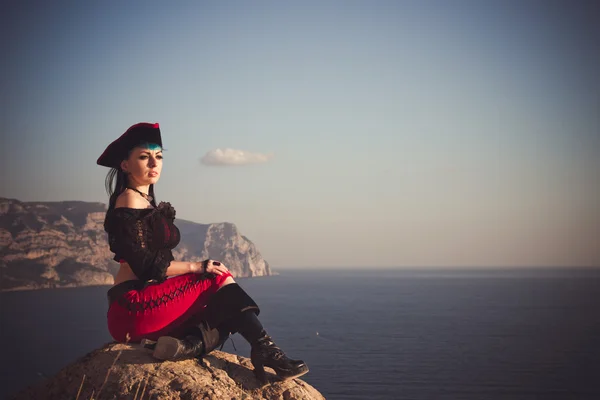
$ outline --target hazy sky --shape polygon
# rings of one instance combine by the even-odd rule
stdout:
[[[156,188],[158,200],[169,201],[177,208],[177,217],[203,223],[228,221],[236,224],[275,268],[302,266],[465,266],[600,265],[600,33],[598,8],[576,1],[334,1],[96,2],[12,2],[3,8],[2,27],[0,196],[27,201],[77,200],[107,202],[103,180],[108,170],[94,164],[101,151],[131,125],[140,121],[160,122],[166,152],[162,178]]]

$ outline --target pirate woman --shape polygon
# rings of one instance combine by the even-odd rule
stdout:
[[[180,232],[174,223],[176,210],[167,202],[155,203],[154,186],[159,180],[163,163],[161,131],[158,124],[137,123],[109,145],[98,159],[96,164],[110,168],[105,183],[110,198],[104,225],[113,259],[121,264],[113,287],[108,291],[109,309],[107,315],[109,332],[116,341],[125,342],[151,341],[155,359],[174,360],[203,356],[222,344],[230,334],[238,332],[251,344],[251,359],[257,379],[267,381],[263,366],[273,368],[279,378],[285,380],[300,376],[309,371],[304,361],[289,359],[266,332],[258,318],[259,308],[255,302],[234,280],[224,263],[213,260],[198,262],[176,261],[171,252],[180,242]]]

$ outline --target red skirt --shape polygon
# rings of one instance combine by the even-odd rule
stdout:
[[[209,298],[220,288],[223,283],[232,274],[228,273],[221,275],[188,273],[170,278],[160,283],[150,284],[142,288],[129,290],[111,302],[107,315],[108,329],[112,337],[119,342],[139,342],[144,338],[155,340],[164,335],[181,336],[196,321],[200,318]]]

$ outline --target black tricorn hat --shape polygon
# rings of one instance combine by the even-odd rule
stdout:
[[[121,161],[127,158],[129,151],[138,145],[144,143],[154,143],[162,146],[161,132],[158,123],[139,123],[132,126],[116,140],[109,144],[97,161],[97,164],[102,166],[119,169]]]

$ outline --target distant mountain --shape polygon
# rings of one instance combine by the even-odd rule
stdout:
[[[23,202],[13,199],[0,198],[0,291],[8,290],[99,285],[110,285],[119,267],[118,263],[112,260],[113,254],[109,251],[106,234],[103,228],[106,206],[101,203],[74,201],[52,202]],[[250,240],[239,233],[235,225],[231,223],[203,224],[177,219],[175,223],[181,231],[182,240],[173,253],[176,260],[197,261],[209,258],[223,261],[235,277],[271,276],[270,267]]]

